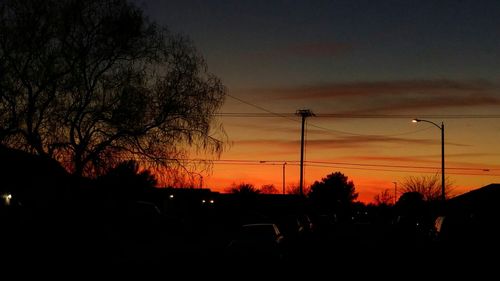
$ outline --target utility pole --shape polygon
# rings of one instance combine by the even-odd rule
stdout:
[[[304,152],[304,148],[305,122],[307,117],[316,116],[311,111],[307,109],[302,109],[304,110],[297,110],[296,115],[301,116],[302,120],[301,135],[301,149],[300,170],[300,178],[299,187],[300,195],[303,195],[303,176]]]

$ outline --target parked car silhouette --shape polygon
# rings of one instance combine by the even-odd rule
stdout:
[[[276,225],[271,223],[263,223],[259,224],[247,224],[242,226],[239,231],[236,238],[230,242],[226,249],[226,256],[230,258],[243,258],[273,260],[280,260],[283,256],[283,236]]]
[[[115,234],[119,250],[116,257],[116,263],[127,263],[156,264],[178,256],[183,253],[185,245],[183,227],[182,223],[178,219],[168,216],[161,212],[157,206],[153,203],[144,201],[134,201],[129,203],[121,210],[115,223]]]

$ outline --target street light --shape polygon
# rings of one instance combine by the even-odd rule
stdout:
[[[285,194],[285,168],[287,164],[287,162],[283,162],[282,167],[282,193]],[[267,161],[262,160],[260,161],[258,162],[262,164],[269,162]],[[276,165],[276,163],[272,163],[274,164],[270,164],[272,165]]]
[[[412,122],[415,123],[422,122],[426,122],[432,124],[441,130],[441,167],[442,173],[441,194],[441,198],[444,203],[445,199],[445,171],[444,150],[444,124],[445,123],[441,122],[441,126],[431,121],[419,119],[413,119]]]

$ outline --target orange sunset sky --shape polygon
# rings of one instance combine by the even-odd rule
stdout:
[[[500,16],[500,3],[496,1],[222,1],[138,1],[150,18],[168,26],[173,31],[189,36],[206,59],[209,70],[220,78],[227,87],[228,96],[216,119],[225,127],[229,144],[219,160],[215,161],[211,173],[202,173],[204,186],[221,192],[233,183],[250,183],[258,187],[265,184],[273,184],[281,191],[284,162],[286,186],[297,185],[299,180],[300,140],[300,118],[293,115],[298,109],[310,109],[318,116],[307,119],[307,134],[305,180],[306,186],[332,172],[340,171],[353,180],[361,201],[368,202],[385,189],[395,190],[393,182],[401,183],[405,177],[441,173],[441,130],[429,123],[411,123],[414,117],[445,124],[445,146],[446,174],[458,194],[500,181],[500,74]]]

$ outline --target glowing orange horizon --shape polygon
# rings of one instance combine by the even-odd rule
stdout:
[[[439,171],[422,171],[422,173],[408,173],[395,171],[384,174],[379,171],[362,170],[328,167],[310,167],[306,166],[305,175],[305,182],[304,186],[308,187],[315,181],[319,181],[328,174],[339,171],[352,180],[359,195],[357,200],[366,203],[372,203],[375,195],[379,194],[387,188],[391,193],[394,189],[393,181],[400,184],[404,181],[405,177],[439,173]],[[258,189],[263,185],[271,184],[275,186],[279,193],[282,193],[283,187],[283,165],[276,162],[270,163],[262,163],[262,165],[227,164],[221,165],[215,164],[213,174],[206,177],[205,183],[205,187],[211,188],[213,191],[224,192],[233,184],[247,183],[252,184]],[[451,172],[447,177],[453,181],[453,195],[457,195],[486,185],[490,183],[495,182],[498,176],[488,176],[489,171],[478,172],[478,179],[470,180],[470,175],[461,175]],[[299,181],[299,165],[287,164],[285,168],[285,192],[289,193],[289,189],[293,186],[297,186]],[[398,197],[401,195],[399,190]]]
[[[446,176],[451,182],[456,195],[500,181],[500,151],[496,142],[500,137],[500,126],[497,115],[500,100],[496,94],[500,86],[494,83],[482,82],[435,80],[423,80],[337,83],[271,88],[250,91],[242,89],[230,93],[238,99],[228,99],[221,112],[241,112],[235,116],[221,116],[219,122],[223,124],[231,144],[219,161],[215,161],[212,174],[204,174],[204,186],[223,193],[233,183],[249,183],[258,188],[265,184],[273,184],[280,193],[283,188],[283,163],[287,161],[285,188],[299,183],[300,136],[301,124],[300,118],[293,115],[269,114],[263,117],[256,117],[255,113],[262,113],[263,108],[278,112],[295,112],[298,107],[310,108],[317,116],[308,118],[306,132],[306,163],[304,179],[306,187],[333,172],[341,172],[353,181],[359,195],[358,200],[367,203],[372,202],[374,197],[386,189],[392,190],[395,182],[402,183],[406,177],[441,173],[441,132],[431,124],[414,124],[411,119],[418,117],[446,125],[445,150]],[[486,115],[491,114],[491,118],[468,118],[479,113]],[[447,117],[456,114],[459,118]],[[375,114],[376,118],[366,114]],[[342,113],[340,118],[335,113]]]

